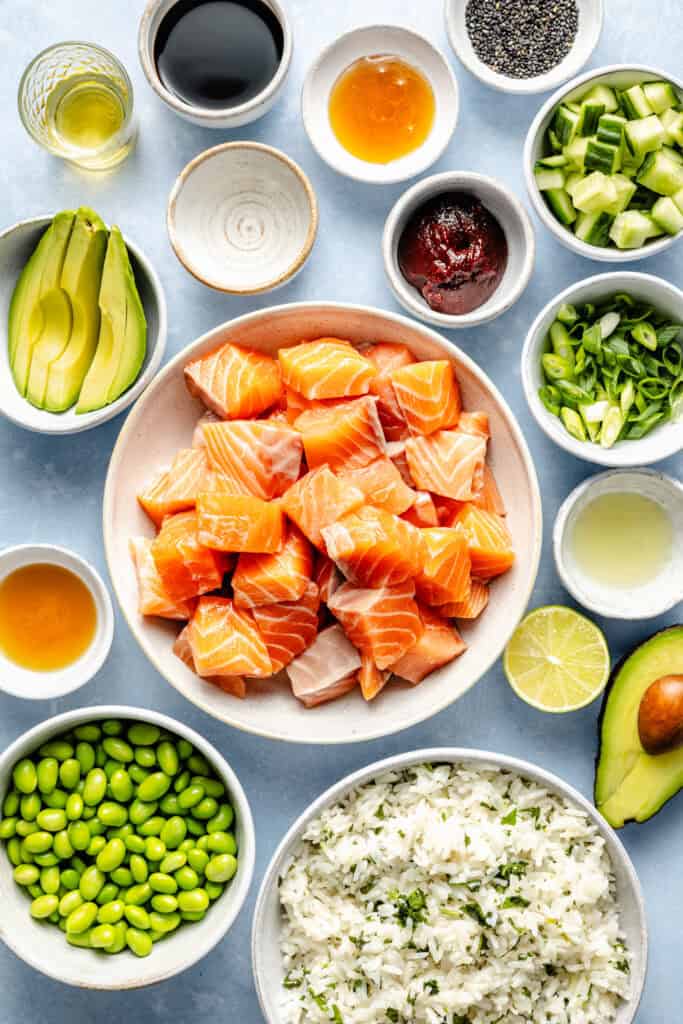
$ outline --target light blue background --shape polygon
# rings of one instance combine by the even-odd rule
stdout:
[[[486,89],[461,68],[449,50],[438,0],[286,0],[295,38],[293,63],[282,100],[263,120],[232,133],[199,129],[177,118],[153,95],[139,67],[135,42],[142,0],[0,0],[0,227],[26,217],[84,203],[95,207],[108,222],[118,222],[153,260],[165,286],[169,310],[168,357],[214,325],[251,309],[300,299],[341,300],[398,309],[384,281],[379,243],[383,220],[403,186],[373,188],[341,178],[320,161],[308,144],[299,115],[299,95],[305,71],[318,51],[340,33],[365,23],[397,23],[420,30],[450,56],[461,88],[461,119],[446,154],[432,170],[473,169],[502,178],[526,203],[521,164],[523,139],[542,97],[515,98]],[[27,728],[53,714],[84,704],[122,702],[160,709],[194,726],[219,747],[239,774],[251,802],[257,826],[257,864],[253,890],[234,928],[217,949],[184,975],[146,991],[104,994],[71,989],[31,971],[3,947],[0,951],[0,1023],[5,1024],[91,1020],[107,1024],[129,1019],[178,1024],[232,1020],[255,1024],[261,1019],[252,984],[249,951],[250,920],[258,885],[270,855],[287,826],[317,794],[342,775],[384,755],[431,745],[465,745],[526,757],[561,775],[589,796],[591,792],[598,706],[557,718],[528,709],[510,690],[498,665],[457,704],[425,724],[381,742],[333,748],[278,745],[222,726],[190,705],[153,670],[119,616],[110,659],[93,683],[70,698],[42,703],[25,702],[0,694],[0,745],[5,746]],[[227,138],[251,138],[280,146],[309,172],[320,201],[320,232],[313,254],[302,274],[273,299],[239,300],[210,292],[178,265],[166,237],[165,211],[168,192],[179,170],[198,152]],[[141,132],[137,151],[113,176],[88,178],[38,149],[24,133],[16,114],[16,88],[22,69],[37,51],[63,38],[100,41],[123,59],[134,81]],[[106,573],[101,540],[101,500],[108,459],[122,421],[122,416],[97,430],[67,438],[44,438],[0,421],[0,545],[43,540],[71,546]],[[531,421],[520,385],[519,352],[534,314],[560,289],[605,267],[568,253],[534,222],[538,233],[538,266],[524,297],[512,310],[488,327],[452,333],[451,338],[481,364],[501,388],[521,421],[539,470],[546,522],[544,557],[532,605],[568,601],[556,577],[550,549],[550,530],[559,504],[573,486],[594,470],[553,446]],[[645,889],[651,932],[651,967],[638,1024],[665,1024],[680,1018],[683,898],[681,797],[646,825],[628,827],[622,834]],[[591,65],[633,60],[679,73],[683,40],[680,0],[607,0],[604,33]],[[604,623],[614,659],[678,615],[636,624]],[[637,266],[681,285],[681,244],[664,255]],[[680,460],[661,464],[661,469],[680,474]]]

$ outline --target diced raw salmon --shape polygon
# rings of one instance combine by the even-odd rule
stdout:
[[[411,433],[417,435],[430,435],[453,426],[458,422],[462,407],[459,389],[452,365],[447,359],[415,363],[395,370],[390,375],[397,400]]]
[[[427,605],[440,605],[465,599],[469,593],[471,565],[467,539],[461,531],[455,529],[435,527],[421,530],[424,554],[419,571],[415,578],[415,587],[418,598]]]
[[[437,512],[439,525],[446,527],[452,526],[457,515],[464,506],[465,502],[455,500],[441,496],[435,495],[434,502]]]
[[[302,597],[311,578],[313,563],[312,551],[308,541],[292,523],[289,527],[282,549],[278,552],[267,554],[240,554],[232,579],[232,586],[236,605],[246,607],[281,602],[297,601]]]
[[[330,408],[310,410],[301,414],[293,424],[301,434],[308,467],[312,470],[326,463],[333,471],[343,468],[363,467],[385,453],[386,444],[376,407],[377,399],[368,395],[358,399],[342,403]]]
[[[487,511],[502,516],[506,516],[506,511],[505,506],[494,476],[489,466],[485,463],[483,467],[483,471],[481,485],[472,501],[475,505]]]
[[[466,503],[456,517],[453,524],[456,529],[462,529],[467,539],[470,553],[472,575],[478,579],[486,581],[509,570],[514,562],[514,553],[511,535],[502,517],[478,507],[471,503]]]
[[[246,698],[246,682],[241,676],[218,676],[203,677],[205,681],[217,686],[225,692],[241,699]],[[188,624],[179,633],[173,645],[173,651],[191,670],[197,674],[189,638],[190,628]]]
[[[139,504],[158,528],[165,516],[194,508],[197,494],[201,488],[208,464],[205,452],[198,448],[180,449],[176,454],[169,468],[158,474],[145,490],[138,495]]]
[[[332,338],[322,338],[314,341],[304,342],[290,348],[280,349],[278,356],[285,384],[308,399],[324,399],[350,397],[368,393],[371,379],[378,374],[375,366],[346,341]]]
[[[267,420],[234,420],[230,422],[211,423],[204,426],[204,433],[209,461],[213,468],[221,472],[232,485],[231,489],[237,494],[250,494],[265,500],[279,496],[299,477],[303,448],[300,434],[290,427]]]
[[[394,586],[416,575],[422,558],[422,544],[419,530],[404,520],[381,509],[367,506],[322,529],[322,535],[326,545],[328,554],[337,564],[348,579],[361,586],[368,587]]]
[[[318,631],[318,614],[320,600],[318,588],[314,582],[309,582],[303,595],[298,601],[256,606],[252,610],[253,616],[270,656],[274,672],[278,672],[309,647],[314,641]]]
[[[197,520],[198,536],[201,543],[219,551],[233,552],[272,553],[280,550],[284,540],[284,517],[280,501],[268,502],[256,497],[219,492],[201,492],[197,499]]]
[[[487,413],[482,411],[462,411],[457,422],[457,429],[461,432],[483,437],[488,440],[490,437],[490,431],[489,418]]]
[[[402,514],[402,518],[418,527],[439,526],[439,520],[435,504],[430,493],[425,491],[416,491],[413,505]]]
[[[192,448],[205,448],[205,440],[203,430],[204,424],[219,422],[219,418],[213,411],[208,410],[202,414],[195,426],[192,438]]]
[[[365,496],[359,488],[343,484],[335,474],[325,465],[306,474],[288,489],[282,500],[282,505],[287,515],[317,548],[324,550],[324,544],[321,529],[364,504]]]
[[[331,408],[346,400],[343,398],[322,400],[308,399],[292,388],[286,387],[285,392],[286,407],[285,411],[288,423],[292,426],[298,417],[304,412],[312,410],[317,410]]]
[[[416,363],[415,358],[407,347],[399,343],[379,342],[359,345],[359,350],[364,357],[372,361],[376,367],[379,376],[386,375],[399,368]]]
[[[410,472],[406,455],[405,441],[389,442],[386,447],[386,453],[398,470],[405,483],[412,487],[414,486],[414,482]]]
[[[413,505],[416,497],[416,492],[405,483],[393,462],[386,456],[382,456],[365,466],[339,471],[339,478],[361,489],[366,496],[367,502],[399,516]]]
[[[250,612],[244,609],[238,609],[230,598],[214,597],[202,597],[189,624],[189,641],[197,673],[202,676],[231,675],[243,675],[262,678],[270,676],[274,670],[265,644]]]
[[[159,574],[151,551],[152,540],[145,537],[134,537],[129,542],[129,547],[136,570],[138,585],[138,608],[141,615],[158,617],[176,620],[186,620],[191,617],[194,606],[193,602],[185,600],[175,601],[167,591]]]
[[[368,702],[374,699],[384,687],[391,677],[391,671],[378,669],[372,659],[361,653],[361,668],[358,674],[358,679],[363,697]]]
[[[188,363],[184,370],[186,386],[192,395],[202,400],[207,407],[223,419],[242,419],[258,415],[273,406],[281,397],[282,383],[280,368],[276,360],[260,352],[253,351],[231,343],[227,343],[217,349]]]
[[[152,543],[151,550],[155,564],[167,593],[176,601],[183,601],[221,587],[227,563],[223,555],[210,549],[200,541],[198,534],[198,516],[194,510],[169,516],[165,519],[157,536]]]
[[[427,675],[446,664],[464,652],[466,645],[455,627],[445,622],[443,618],[424,606],[419,607],[424,630],[414,646],[403,655],[391,668],[394,673],[414,684],[420,683]]]
[[[326,554],[318,553],[316,557],[316,564],[313,578],[319,589],[320,597],[321,602],[327,604],[332,596],[344,581],[344,577],[336,564]]]
[[[360,588],[348,583],[343,584],[330,599],[327,606],[340,622],[348,639],[381,670],[393,665],[401,656],[417,642],[423,630],[418,607],[414,599],[414,587],[411,580],[394,587]]]
[[[414,437],[406,441],[406,455],[411,475],[417,488],[460,501],[469,501],[475,496],[481,480],[486,452],[486,440],[456,431],[443,430],[426,437]]]
[[[403,345],[392,343],[379,343],[369,345],[361,350],[363,355],[374,363],[379,373],[371,382],[370,390],[378,399],[378,413],[387,441],[399,441],[409,436],[408,426],[395,394],[390,375],[396,369],[413,364],[415,360],[410,351]]]
[[[441,615],[448,618],[475,619],[483,612],[489,602],[489,589],[488,585],[480,581],[472,579],[469,594],[464,600],[447,604],[440,606],[438,610]]]
[[[349,641],[340,625],[333,625],[322,631],[308,648],[291,662],[286,669],[294,694],[307,708],[339,697],[357,685],[357,673],[361,666],[360,654]]]

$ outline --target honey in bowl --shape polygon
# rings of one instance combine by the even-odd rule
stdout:
[[[329,104],[329,116],[332,129],[339,142],[352,155],[368,163],[386,164],[412,153],[424,143],[432,129],[435,113],[435,98],[431,85],[425,76],[414,67],[397,57],[388,54],[364,57],[350,65],[340,76],[332,88]]]
[[[38,672],[47,672],[65,668],[77,661],[89,647],[95,635],[97,616],[95,602],[89,589],[79,577],[69,570],[47,562],[23,566],[7,575],[0,584],[0,651],[11,661],[23,668]]]

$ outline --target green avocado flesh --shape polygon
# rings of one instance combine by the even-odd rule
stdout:
[[[683,787],[683,747],[663,754],[650,755],[645,752],[640,742],[638,730],[638,712],[643,695],[650,685],[661,676],[683,673],[683,625],[677,625],[656,634],[639,646],[615,669],[603,706],[599,753],[596,770],[595,801],[599,810],[613,827],[618,828],[630,820],[642,822],[650,818]]]

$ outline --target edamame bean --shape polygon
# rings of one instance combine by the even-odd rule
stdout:
[[[82,896],[85,901],[94,901],[105,883],[105,875],[96,865],[92,865],[86,869],[81,877],[79,885],[79,890]]]
[[[169,792],[160,803],[160,809],[162,813],[168,816],[178,815],[182,810],[179,804],[177,794]]]
[[[204,887],[211,902],[215,901],[222,893],[224,889],[223,885],[219,883],[205,882]]]
[[[27,890],[30,896],[34,899],[38,898],[43,894],[39,884],[35,883],[27,887]]]
[[[44,894],[35,898],[32,902],[30,908],[30,913],[33,918],[39,919],[43,919],[48,917],[58,909],[59,901],[56,895],[52,894]]]
[[[178,751],[181,760],[187,760],[193,752],[193,746],[189,741],[183,738],[179,738],[177,743]]]
[[[16,816],[19,810],[20,802],[20,797],[19,793],[12,789],[7,795],[4,800],[2,807],[3,815],[9,817]]]
[[[205,911],[209,904],[209,897],[204,888],[196,888],[191,890],[179,892],[177,897],[179,909],[185,912],[199,913]]]
[[[219,806],[216,814],[207,822],[207,831],[209,834],[217,832],[227,832],[230,828],[234,819],[234,811],[230,804],[224,803]],[[196,813],[197,808],[193,813],[198,817],[203,817]]]
[[[168,849],[176,849],[185,838],[187,830],[186,822],[182,817],[175,815],[168,819],[161,830],[160,837]]]
[[[8,841],[6,846],[8,858],[13,866],[16,866],[21,863],[24,858],[22,856],[22,841],[17,837],[13,837]],[[31,858],[30,852],[29,854],[27,850],[27,856]]]
[[[95,766],[96,757],[94,747],[88,742],[80,742],[76,745],[75,756],[79,763],[80,767],[81,775],[86,776]]]
[[[172,895],[176,893],[178,889],[178,885],[174,877],[169,874],[160,871],[151,873],[148,880],[150,888],[156,893]]]
[[[120,721],[112,719],[102,721],[102,732],[109,736],[117,736],[121,734],[123,730],[123,727]]]
[[[150,924],[151,928],[156,932],[164,934],[168,933],[176,929],[181,924],[181,916],[177,912],[169,913],[160,913],[157,911],[153,911],[149,914]]]
[[[5,840],[9,839],[16,834],[16,827],[19,819],[16,817],[5,817],[0,823],[0,839]]]
[[[91,806],[97,806],[104,798],[107,786],[107,778],[105,772],[100,768],[92,768],[88,773],[86,777],[84,790],[82,795],[85,804]]]
[[[100,834],[92,837],[90,842],[86,850],[87,854],[92,857],[96,857],[106,844],[106,838]]]
[[[207,849],[213,853],[228,854],[236,854],[237,846],[234,835],[231,832],[217,831],[210,834],[207,841]]]
[[[192,890],[198,886],[199,880],[197,873],[190,867],[186,865],[174,873],[174,877],[179,887],[184,890]]]
[[[35,765],[29,759],[25,758],[18,762],[13,771],[13,779],[14,785],[19,792],[23,794],[30,794],[37,788],[37,775]]]
[[[90,742],[96,742],[102,733],[99,726],[93,723],[87,723],[74,728],[74,734],[77,739]]]
[[[146,803],[154,802],[160,799],[165,795],[169,788],[172,780],[162,771],[151,772],[139,785],[137,794],[139,799]]]
[[[34,822],[28,822],[20,818],[16,823],[16,834],[23,838],[36,832],[39,831],[38,825]]]
[[[79,886],[80,876],[73,868],[67,868],[60,873],[60,883],[63,888],[68,891],[77,890]]]
[[[70,934],[67,930],[66,938],[67,942],[74,947],[85,948],[90,948],[90,931],[88,929],[82,933],[74,933]]]
[[[102,742],[102,747],[111,759],[124,763],[128,763],[134,761],[134,753],[133,749],[127,741],[115,736],[107,736]]]
[[[97,905],[93,902],[84,902],[67,916],[67,935],[76,935],[81,934],[90,928],[96,919],[98,911]]]
[[[127,836],[134,834],[134,828],[130,822],[127,823],[117,828],[111,828],[107,829],[107,834],[108,838],[120,838],[125,840]]]
[[[68,798],[66,791],[56,787],[51,793],[43,795],[42,800],[43,803],[46,808],[59,809],[65,809]]]
[[[206,794],[203,787],[197,784],[190,784],[178,794],[178,800],[179,806],[184,810],[188,810],[199,804]]]
[[[198,838],[196,844],[197,848],[204,851],[208,851],[208,841],[209,837],[207,833]]]
[[[42,758],[54,758],[58,761],[63,761],[74,756],[74,748],[69,742],[63,739],[56,739],[45,744],[39,748],[39,753]]]
[[[41,867],[50,867],[58,864],[58,859],[52,850],[45,853],[34,855],[33,859],[36,864]]]
[[[225,788],[223,784],[217,780],[206,776],[196,776],[191,779],[192,784],[200,785],[205,790],[205,795],[219,799],[225,794]]]
[[[151,907],[159,913],[171,913],[177,910],[178,905],[176,897],[170,894],[164,894],[160,893],[152,897],[151,902]]]
[[[100,822],[107,828],[117,828],[123,826],[128,820],[128,811],[124,805],[113,801],[105,801],[100,803],[97,809],[97,816]]]
[[[114,799],[120,803],[126,803],[131,800],[134,790],[133,783],[128,773],[125,768],[118,768],[111,776],[109,780],[109,788]]]
[[[60,885],[60,872],[58,866],[49,866],[43,868],[40,874],[40,883],[41,887],[46,894],[55,894],[59,891]]]
[[[200,754],[195,752],[188,757],[187,762],[188,767],[194,774],[204,776],[210,776],[211,768],[207,760]]]
[[[192,837],[187,837],[180,845],[178,850],[186,853],[190,850],[196,848],[196,840]]]
[[[120,866],[124,861],[127,853],[124,841],[119,838],[112,838],[106,844],[102,850],[98,853],[96,861],[96,866],[101,872],[110,873]]]
[[[130,870],[126,867],[121,866],[111,873],[111,880],[117,885],[126,888],[133,884],[133,878]]]
[[[32,864],[24,863],[15,867],[13,874],[13,878],[16,883],[23,886],[35,885],[38,881],[40,876],[40,870]]]
[[[179,794],[183,790],[190,784],[191,778],[191,773],[185,769],[174,781],[173,787],[175,792]]]
[[[92,806],[84,806],[83,812],[82,816],[83,820],[88,821],[96,817],[96,807]]]
[[[63,917],[68,917],[72,912],[83,904],[83,899],[77,888],[68,892],[60,899],[58,908],[59,914]]]
[[[180,762],[176,748],[170,741],[164,741],[157,746],[157,757],[159,765],[163,772],[168,776],[175,776],[179,770]]]
[[[102,952],[108,954],[115,954],[123,951],[126,947],[126,943],[127,925],[125,921],[121,921],[114,925],[115,937],[114,943]]]
[[[237,869],[237,859],[229,853],[214,855],[207,865],[205,873],[207,879],[211,882],[225,883],[233,877]]]
[[[153,746],[158,740],[160,735],[160,731],[158,727],[152,724],[144,723],[135,723],[128,728],[128,740],[135,746]]]
[[[82,796],[76,792],[72,792],[67,799],[67,802],[65,810],[68,821],[76,821],[82,817],[84,806]]]
[[[98,922],[112,925],[117,923],[123,918],[125,907],[124,901],[116,899],[100,907],[97,917]]]
[[[37,768],[37,782],[39,791],[43,794],[49,794],[56,788],[58,779],[59,769],[59,764],[55,757],[45,757],[39,761]]]
[[[152,836],[146,839],[145,848],[145,855],[148,860],[156,862],[161,861],[167,852],[165,844],[159,838]]]
[[[39,854],[44,853],[51,849],[53,841],[52,835],[46,831],[37,831],[27,835],[23,842],[24,847],[30,854]]]
[[[90,831],[87,824],[83,820],[71,822],[67,829],[67,834],[69,841],[74,849],[78,851],[86,850],[91,840]]]
[[[128,810],[129,818],[132,824],[139,827],[156,813],[158,805],[156,802],[145,802],[136,797],[130,805]]]
[[[183,852],[175,851],[166,855],[159,865],[159,871],[164,874],[170,875],[175,871],[184,866],[187,861],[187,855]]]
[[[60,764],[59,769],[59,779],[62,786],[68,790],[73,790],[77,785],[80,779],[81,773],[81,765],[78,759],[72,757],[67,759]]]
[[[125,908],[124,915],[129,924],[136,928],[143,930],[147,930],[150,928],[149,913],[141,906],[133,904],[131,905],[127,904]]]
[[[199,838],[205,834],[205,825],[202,821],[192,818],[188,818],[186,821],[188,832],[195,837]]]
[[[68,829],[63,829],[54,836],[53,843],[53,850],[56,857],[62,860],[66,860],[73,856],[74,849],[69,840],[68,833]]]
[[[187,862],[192,869],[199,874],[204,874],[207,865],[209,861],[209,856],[204,850],[198,849],[194,849],[187,852]]]
[[[37,816],[37,823],[41,830],[49,832],[59,832],[66,828],[67,824],[67,818],[64,810],[47,808],[40,811]]]
[[[128,851],[132,853],[142,854],[145,850],[145,839],[137,834],[130,834],[125,836],[124,842]]]
[[[90,944],[92,948],[101,949],[106,949],[112,946],[116,937],[115,929],[110,924],[101,924],[93,928],[90,934]]]
[[[101,907],[109,903],[117,898],[119,894],[119,887],[110,882],[109,883],[105,883],[97,897],[95,902]]]
[[[154,767],[157,762],[156,754],[153,748],[149,747],[137,747],[134,751],[135,762],[141,767],[147,769]]]
[[[147,902],[152,897],[152,889],[149,883],[145,882],[130,887],[125,894],[125,900],[126,904],[140,906]]]
[[[149,770],[144,768],[136,763],[134,763],[128,766],[128,771],[131,778],[136,785],[140,784],[149,774]]]
[[[159,836],[167,820],[162,817],[163,816],[154,815],[140,826],[138,831],[140,835],[145,837],[152,836]]]
[[[129,867],[134,880],[137,883],[142,883],[147,881],[149,872],[146,859],[136,853],[130,856]]]
[[[153,944],[151,939],[148,933],[137,929],[133,927],[128,927],[126,934],[126,943],[131,950],[136,956],[141,957],[147,956],[151,953]]]
[[[79,876],[82,875],[88,865],[86,863],[83,859],[77,856],[73,856],[71,860],[71,867],[75,869],[78,872]]]

